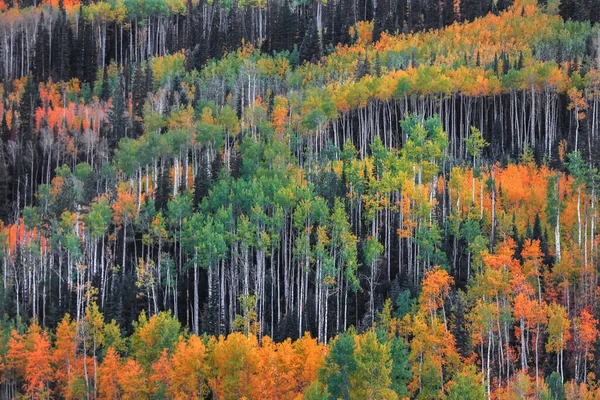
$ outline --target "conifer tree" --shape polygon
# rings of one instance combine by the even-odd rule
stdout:
[[[109,122],[111,126],[108,137],[108,144],[110,149],[115,149],[120,139],[124,137],[128,137],[128,119],[126,115],[124,91],[121,78],[119,78],[116,86],[113,92],[111,108],[108,116]]]

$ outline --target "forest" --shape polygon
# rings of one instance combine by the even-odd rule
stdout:
[[[599,288],[600,226],[600,2],[593,0],[260,0],[248,1],[202,0],[0,1],[0,398],[13,399],[501,399],[600,399]]]

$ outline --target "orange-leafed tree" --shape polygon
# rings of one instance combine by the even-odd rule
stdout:
[[[209,381],[210,386],[213,392],[221,399],[238,399],[244,397],[251,398],[253,392],[256,392],[256,387],[252,384],[257,375],[258,365],[258,355],[256,349],[258,342],[255,336],[251,334],[247,337],[241,333],[238,332],[230,334],[226,339],[222,335],[214,345],[210,356],[211,374]]]
[[[7,344],[6,365],[4,372],[4,378],[7,385],[19,387],[22,384],[27,363],[27,357],[25,345],[24,335],[18,333],[18,331],[13,329],[9,340]]]
[[[460,357],[456,350],[455,339],[448,328],[445,310],[445,301],[450,291],[453,279],[446,271],[436,267],[425,274],[422,283],[422,290],[418,304],[418,310],[411,322],[411,329],[412,338],[409,359],[412,364],[413,379],[408,387],[412,394],[423,398],[436,397],[443,393],[445,383],[458,369],[460,365]]]
[[[119,355],[111,345],[108,349],[103,361],[98,368],[98,395],[100,400],[112,400],[121,398],[121,391],[119,385],[119,379],[120,371],[123,371],[123,366]]]
[[[266,336],[261,340],[261,345],[257,350],[259,375],[261,379],[256,381],[256,394],[262,397],[272,396],[275,398],[286,399],[290,399],[294,398],[294,391],[296,384],[295,379],[296,357],[290,338],[280,343],[276,343]]]
[[[51,347],[47,332],[42,330],[35,321],[29,328],[25,339],[29,348],[26,354],[25,379],[25,386],[24,384],[25,394],[31,399],[48,399],[52,397],[52,391],[50,385],[53,379],[53,370],[51,364]]]
[[[150,397],[150,394],[146,372],[139,363],[132,359],[128,359],[122,366],[117,375],[117,379],[121,392],[121,398],[127,400],[142,399],[146,399]]]
[[[272,114],[272,122],[276,132],[280,135],[284,133],[287,127],[287,123],[289,119],[288,102],[287,98],[279,96],[274,98],[274,104]]]
[[[574,357],[575,379],[579,382],[586,379],[587,375],[587,362],[593,358],[594,344],[598,337],[598,321],[590,312],[587,308],[583,308],[574,320],[574,335],[573,339],[574,349]]]
[[[81,364],[81,360],[77,356],[77,349],[80,339],[77,333],[77,323],[71,319],[69,314],[65,314],[62,320],[58,325],[56,331],[56,338],[52,358],[52,362],[56,369],[55,375],[56,393],[65,398],[70,398],[74,395],[71,390],[71,385],[75,378],[79,376]]]
[[[160,358],[153,362],[149,379],[149,384],[151,392],[156,396],[161,394],[166,397],[168,391],[173,387],[172,379],[173,377],[173,363],[169,352],[167,349],[163,349]]]
[[[453,278],[445,270],[438,268],[434,268],[433,270],[426,272],[425,277],[422,283],[422,289],[419,301],[420,310],[429,313],[431,318],[436,318],[439,309],[441,309],[444,316],[444,321],[446,320],[444,307],[444,303],[450,291],[451,286],[454,282]]]
[[[540,246],[540,240],[526,240],[523,246],[523,249],[521,253],[523,260],[523,272],[530,282],[530,283],[536,287],[538,301],[542,301],[541,279],[542,273],[543,259],[544,255]]]
[[[297,340],[292,344],[297,354],[297,362],[295,367],[296,373],[296,391],[299,393],[303,393],[308,386],[318,378],[318,371],[324,362],[326,351],[324,344],[319,344],[316,339],[311,337],[307,332],[303,337]]]
[[[170,384],[167,393],[175,399],[194,399],[204,397],[208,392],[208,387],[207,378],[209,370],[206,360],[207,356],[206,348],[200,337],[193,335],[186,341],[182,339],[175,348],[172,358],[172,366]]]

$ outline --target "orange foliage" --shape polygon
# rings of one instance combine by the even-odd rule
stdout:
[[[282,133],[286,130],[287,126],[288,116],[288,101],[285,97],[277,96],[275,99],[272,114],[273,125],[277,133]]]
[[[259,360],[256,350],[258,343],[256,337],[251,334],[247,337],[240,333],[232,333],[225,339],[222,335],[215,344],[211,356],[212,373],[209,379],[209,385],[219,398],[238,398],[245,397],[252,398],[258,388],[254,380],[259,378],[257,373]]]
[[[123,399],[132,400],[140,398],[149,398],[149,390],[145,372],[139,363],[132,359],[127,359],[127,360],[118,371],[116,379],[121,390],[121,398]]]
[[[27,354],[27,363],[25,369],[25,392],[27,396],[33,399],[49,398],[52,392],[50,388],[50,383],[53,379],[52,374],[51,361],[50,342],[46,331],[41,331],[36,322],[30,326],[27,336],[27,341],[31,342],[32,349]]]
[[[426,272],[422,282],[422,290],[419,301],[421,306],[426,308],[430,313],[435,313],[439,308],[443,307],[445,300],[449,293],[451,286],[454,282],[453,278],[445,270],[438,268],[434,268],[433,270]]]
[[[167,393],[169,393],[176,399],[190,399],[201,398],[208,392],[207,379],[209,368],[206,362],[207,354],[205,345],[198,336],[192,335],[187,342],[181,340],[176,347],[172,359],[172,366],[170,384]]]
[[[80,1],[78,0],[63,0],[63,4],[66,10],[70,12],[73,10],[78,9],[80,5]],[[59,0],[43,0],[43,3],[46,4],[52,5],[53,7],[58,8],[59,6]]]
[[[128,184],[123,181],[119,186],[117,195],[117,199],[112,207],[114,212],[114,220],[118,225],[127,224],[135,216],[136,210],[136,198]]]
[[[69,314],[66,314],[63,319],[59,324],[56,331],[56,338],[54,351],[52,357],[52,363],[56,366],[55,379],[57,385],[58,393],[65,398],[72,398],[71,388],[71,384],[77,375],[76,372],[79,361],[77,355],[78,338],[77,333],[77,326],[76,322],[71,320]]]
[[[513,239],[509,237],[505,237],[503,242],[499,243],[494,254],[484,254],[484,263],[491,268],[498,270],[507,270],[514,273],[520,273],[520,265],[519,261],[513,258],[516,245]]]
[[[120,398],[121,394],[119,386],[119,380],[123,366],[121,362],[120,357],[115,351],[113,347],[109,347],[102,363],[98,368],[98,386],[99,400]]]

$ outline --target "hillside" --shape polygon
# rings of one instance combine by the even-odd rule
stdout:
[[[440,20],[431,20],[431,3],[417,2],[421,8],[396,13],[383,2],[367,2],[346,19],[339,10],[345,1],[288,3],[156,2],[0,4],[0,276],[0,398],[307,398],[590,399],[600,397],[597,375],[599,229],[597,223],[600,141],[600,25],[571,2],[520,0],[512,4],[438,1]]]

